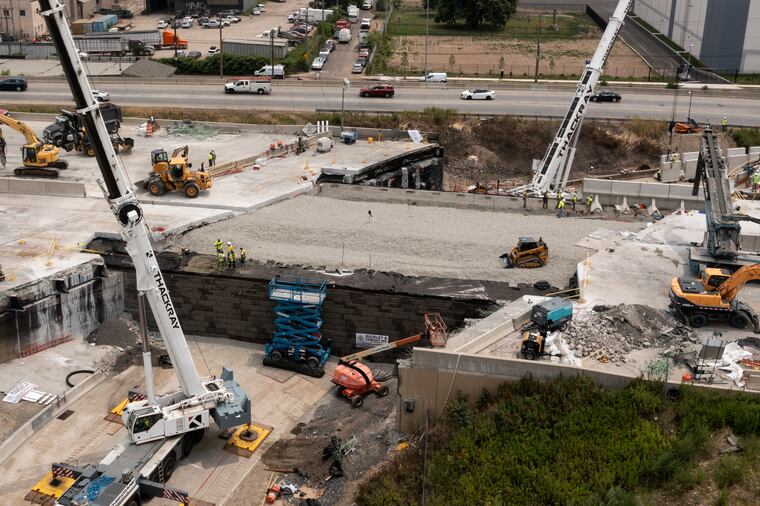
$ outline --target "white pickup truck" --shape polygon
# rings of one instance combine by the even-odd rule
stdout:
[[[271,93],[271,82],[268,80],[254,80],[243,79],[226,83],[224,86],[224,90],[226,94],[243,93],[258,93],[259,95]]]

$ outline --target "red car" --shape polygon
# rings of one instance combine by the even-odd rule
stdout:
[[[359,52],[359,57],[369,58],[369,49],[367,48],[361,48]]]
[[[362,97],[382,97],[389,98],[394,96],[395,91],[393,86],[384,84],[376,84],[374,85],[368,86],[361,89],[359,95]]]

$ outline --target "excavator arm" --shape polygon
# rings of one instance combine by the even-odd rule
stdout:
[[[8,116],[6,110],[0,110],[0,123],[5,125],[18,132],[24,136],[27,144],[31,144],[35,145],[42,144],[41,140],[36,135],[27,125],[22,122]]]
[[[760,280],[760,264],[755,264],[742,267],[733,274],[723,283],[719,286],[719,292],[724,301],[731,301],[735,299],[739,292],[747,282],[755,280]]]

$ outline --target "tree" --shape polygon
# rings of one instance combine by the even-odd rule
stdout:
[[[449,68],[449,72],[452,72],[453,70],[454,65],[456,64],[456,60],[454,54],[451,54],[448,60]]]
[[[406,75],[407,68],[409,64],[408,51],[404,50],[401,55],[401,63],[402,67],[404,70],[404,74]]]
[[[435,21],[450,24],[455,24],[463,20],[470,29],[476,29],[482,24],[488,24],[501,29],[516,11],[517,0],[437,0],[437,7]]]

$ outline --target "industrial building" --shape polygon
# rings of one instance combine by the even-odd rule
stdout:
[[[760,26],[760,2],[753,0],[635,0],[633,10],[643,20],[704,63],[709,68],[727,72],[753,73],[760,70],[760,36],[757,31]]]

